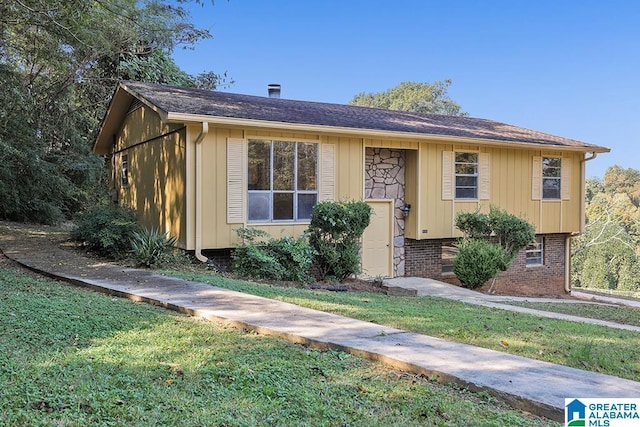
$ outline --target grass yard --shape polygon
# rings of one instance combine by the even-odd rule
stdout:
[[[491,397],[437,384],[422,377],[401,373],[340,352],[316,350],[174,313],[160,308],[95,293],[37,277],[0,262],[0,426],[238,426],[260,425],[451,426],[542,426],[558,424],[514,411],[498,403]],[[310,304],[314,299],[325,308],[363,316],[359,305],[372,308],[370,321],[380,316],[377,300],[357,295],[358,304],[325,299],[333,294],[296,292],[287,298]]]
[[[578,304],[548,303],[524,302],[509,302],[510,305],[515,305],[540,310],[566,314],[608,321],[623,324],[640,327],[640,308],[632,307],[622,307],[610,305]]]
[[[568,366],[640,381],[640,333],[575,322],[551,319],[497,309],[475,306],[451,300],[427,297],[395,297],[366,293],[342,293],[279,287],[228,279],[211,273],[196,273],[172,272],[171,274],[197,281],[292,303],[311,308],[414,332]],[[602,315],[597,306],[581,305],[581,315],[586,317],[586,312],[597,318]],[[618,318],[639,316],[637,309],[617,307]]]

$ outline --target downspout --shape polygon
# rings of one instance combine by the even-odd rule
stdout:
[[[581,175],[583,178],[580,183],[580,195],[581,199],[580,204],[580,208],[581,228],[580,232],[584,232],[586,216],[586,171],[585,166],[587,161],[594,160],[597,156],[597,152],[592,152],[590,156],[588,156],[581,160]],[[565,240],[565,281],[564,286],[565,292],[569,294],[571,290],[571,235],[568,235]]]
[[[195,255],[198,260],[202,262],[207,262],[209,259],[202,254],[202,225],[203,221],[202,208],[202,192],[203,188],[202,177],[202,143],[208,133],[208,122],[202,122],[202,129],[195,141],[195,171],[196,175],[195,186]]]

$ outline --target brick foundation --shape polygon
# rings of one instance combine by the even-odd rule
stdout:
[[[502,272],[497,276],[491,292],[502,295],[510,295],[540,297],[562,297],[566,296],[564,289],[565,257],[565,234],[546,234],[544,238],[544,263],[540,266],[526,266],[525,250],[519,253],[509,270]],[[441,245],[452,240],[419,240],[405,239],[405,276],[426,277],[457,285],[461,284],[452,273],[442,274],[442,267]],[[479,291],[488,292],[491,282],[480,287]]]

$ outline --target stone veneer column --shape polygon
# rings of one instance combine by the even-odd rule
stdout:
[[[405,151],[400,149],[375,148],[367,147],[365,151],[365,199],[394,199],[394,214],[395,218],[394,233],[394,260],[394,276],[403,276],[405,271],[404,235],[405,221],[400,208],[404,207],[405,187]]]

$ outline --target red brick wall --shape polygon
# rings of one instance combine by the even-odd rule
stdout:
[[[500,273],[497,277],[491,292],[502,295],[512,295],[538,297],[557,297],[566,296],[564,289],[565,257],[565,234],[549,234],[544,236],[544,265],[526,267],[525,251],[520,251],[509,270]],[[419,240],[405,239],[405,276],[427,277],[453,284],[460,285],[460,283],[453,274],[442,274],[441,255],[441,245],[443,240]],[[480,292],[489,292],[490,282],[480,288]]]

